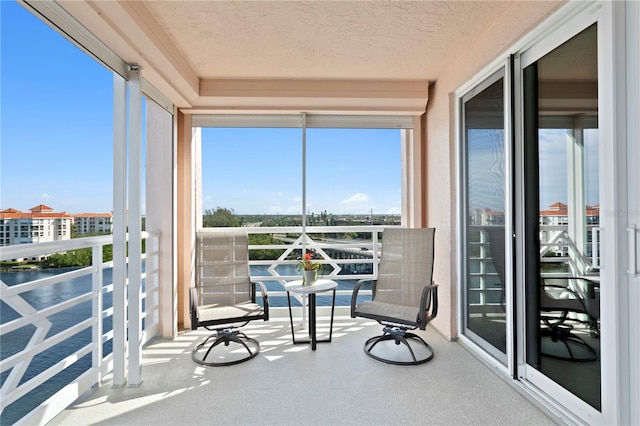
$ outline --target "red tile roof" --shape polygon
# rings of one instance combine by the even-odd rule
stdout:
[[[22,212],[18,210],[11,208],[0,211],[0,219],[43,219],[47,218],[51,219],[60,218],[71,218],[71,215],[65,212],[56,213],[51,209],[46,206],[42,205],[41,206],[45,207],[44,211],[35,209],[37,208],[30,209],[31,213]]]
[[[43,204],[41,204],[39,205],[34,207],[30,209],[31,212],[36,213],[53,212],[54,209],[50,207]]]
[[[559,202],[551,205],[548,210],[541,210],[539,214],[542,216],[568,216],[568,205]],[[599,205],[594,206],[586,206],[585,212],[587,216],[599,216]]]

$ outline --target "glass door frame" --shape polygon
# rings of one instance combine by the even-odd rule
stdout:
[[[624,21],[624,7],[605,1],[589,2],[570,2],[532,31],[455,92],[456,190],[458,207],[456,212],[458,293],[457,315],[459,340],[489,364],[511,376],[522,389],[544,405],[552,412],[577,423],[604,424],[617,424],[625,421],[630,410],[628,383],[624,378],[629,374],[628,355],[622,353],[630,348],[625,340],[629,329],[629,313],[617,308],[629,303],[622,283],[627,283],[627,217],[625,213],[627,197],[626,171],[620,171],[620,165],[626,163],[626,147],[617,141],[624,126],[615,117],[615,110],[623,107],[617,99],[625,94],[614,81],[614,70],[617,77],[623,79],[624,61],[617,56],[615,46],[620,44],[619,33],[625,31],[612,23]],[[599,185],[601,216],[601,243],[606,250],[601,251],[601,280],[605,289],[601,297],[602,334],[601,377],[602,410],[598,411],[526,364],[525,283],[524,265],[525,241],[524,237],[523,118],[523,97],[522,93],[523,69],[594,23],[598,24],[598,86],[599,136],[602,142],[599,161],[600,180]],[[464,234],[463,207],[464,186],[461,125],[461,100],[470,92],[502,67],[506,68],[505,77],[505,135],[514,135],[512,144],[506,141],[506,165],[508,204],[513,210],[505,216],[508,228],[513,230],[513,238],[506,247],[507,266],[505,285],[513,289],[513,315],[506,316],[513,330],[507,334],[507,348],[509,355],[505,366],[464,334],[464,255],[463,238]]]
[[[521,142],[516,144],[516,187],[521,190],[516,196],[516,227],[518,236],[516,240],[516,285],[519,317],[517,337],[517,374],[525,386],[536,390],[541,389],[548,398],[548,402],[559,405],[559,409],[569,417],[575,417],[576,422],[601,423],[618,423],[620,394],[618,383],[618,374],[607,374],[606,371],[619,371],[618,353],[616,308],[618,296],[616,286],[620,273],[616,256],[619,230],[616,215],[608,213],[618,211],[616,194],[619,190],[615,173],[618,153],[614,144],[613,90],[612,57],[612,19],[610,6],[603,3],[590,4],[578,13],[564,19],[542,39],[517,53],[514,67],[516,84],[519,88],[515,93],[515,104],[522,108],[523,102],[522,81],[525,68],[594,23],[598,24],[598,99],[600,155],[599,165],[600,171],[599,187],[601,216],[600,215],[601,243],[607,250],[601,250],[601,265],[600,276],[603,290],[601,294],[601,380],[602,410],[598,411],[526,363],[526,323],[524,319],[527,311],[524,291],[526,277],[524,267],[525,262],[524,183],[524,148]],[[524,141],[523,112],[521,108],[517,114],[516,134],[519,141]]]
[[[512,84],[511,60],[504,59],[457,92],[456,122],[455,126],[457,134],[456,158],[458,206],[457,213],[458,234],[460,238],[457,248],[457,259],[459,304],[457,321],[459,339],[467,346],[482,354],[486,351],[490,356],[485,360],[506,374],[512,375],[515,370],[514,353],[513,286],[513,262],[506,261],[513,258],[512,238],[513,230],[513,185],[513,140],[511,88]],[[482,338],[466,327],[467,301],[465,279],[467,275],[465,245],[461,243],[466,233],[468,210],[465,195],[468,189],[464,187],[466,180],[465,166],[467,153],[463,141],[467,141],[464,133],[464,108],[466,102],[500,79],[503,78],[504,96],[504,171],[505,177],[504,188],[505,222],[505,264],[504,279],[506,330],[506,355],[487,342],[479,342]]]
[[[625,360],[629,366],[630,395],[629,401],[640,401],[640,364],[637,360],[640,352],[640,312],[637,308],[640,304],[640,194],[636,186],[630,183],[640,181],[640,170],[637,166],[640,162],[640,121],[636,119],[640,114],[640,96],[628,96],[627,101],[627,121],[626,125],[628,153],[627,160],[627,181],[630,185],[627,190],[628,208],[627,226],[634,231],[628,231],[627,237],[629,246],[628,285],[629,296],[628,303],[629,316],[627,324],[629,328],[628,333],[630,337],[628,353],[630,358]],[[631,41],[640,39],[640,29],[637,24],[640,20],[640,2],[629,2],[625,9],[627,50],[625,56],[620,59],[628,67],[626,78],[626,93],[640,94],[640,83],[637,77],[640,72],[640,45]],[[640,421],[640,404],[630,404],[628,423]]]

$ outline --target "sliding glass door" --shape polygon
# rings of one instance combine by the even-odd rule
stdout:
[[[624,412],[627,401],[625,359],[635,343],[627,347],[626,336],[638,328],[627,327],[626,317],[633,316],[633,289],[626,300],[627,277],[637,281],[637,221],[621,219],[637,204],[637,192],[624,186],[626,161],[630,176],[636,176],[637,151],[621,143],[616,113],[619,103],[613,69],[611,9],[604,2],[597,7],[585,5],[525,43],[521,50],[514,50],[502,68],[497,62],[492,70],[459,90],[459,215],[460,339],[484,355],[486,360],[504,371],[572,422],[580,424],[612,424],[625,422]],[[631,396],[639,393],[632,385]],[[631,367],[630,376],[639,371]],[[628,303],[630,315],[624,310]]]
[[[463,318],[463,334],[491,354],[502,364],[507,365],[507,312],[511,309],[509,302],[511,292],[507,287],[505,248],[506,234],[505,215],[508,211],[506,192],[506,146],[504,89],[505,85],[504,71],[500,70],[471,90],[463,97],[461,107],[461,127],[462,145],[461,160],[463,176],[462,218],[463,258],[462,266],[464,307]]]
[[[523,110],[523,202],[524,219],[523,258],[525,335],[524,344],[525,377],[528,381],[564,401],[577,413],[602,412],[602,360],[601,329],[605,328],[601,320],[600,297],[605,288],[600,286],[600,253],[608,247],[600,232],[600,190],[607,185],[600,173],[600,156],[604,147],[599,134],[598,85],[598,26],[594,23],[546,52],[523,56],[522,64]]]
[[[461,235],[462,335],[491,356],[495,363],[566,404],[575,412],[599,414],[603,408],[603,398],[601,330],[605,327],[600,310],[600,295],[605,291],[600,284],[600,254],[608,247],[601,231],[600,192],[610,184],[600,172],[604,147],[599,133],[598,52],[598,26],[592,21],[571,33],[566,29],[512,59],[513,67],[506,67],[486,78],[462,96],[460,106]],[[514,136],[510,132],[512,119],[518,122]],[[517,323],[519,334],[511,333]]]

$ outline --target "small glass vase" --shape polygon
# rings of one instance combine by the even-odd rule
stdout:
[[[313,285],[317,278],[317,271],[315,270],[304,270],[303,273],[303,285]]]

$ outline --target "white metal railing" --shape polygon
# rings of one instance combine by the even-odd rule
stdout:
[[[267,282],[269,297],[285,297],[284,283],[301,278],[301,273],[295,270],[295,266],[298,262],[297,258],[305,251],[313,251],[315,259],[323,263],[322,277],[340,281],[341,283],[350,282],[354,284],[361,279],[374,279],[377,275],[380,253],[380,235],[387,226],[373,226],[306,226],[306,234],[302,234],[302,227],[244,227],[248,234],[271,234],[278,240],[278,244],[249,244],[250,256],[258,250],[277,250],[281,252],[278,256],[270,259],[250,260],[250,265],[260,269],[258,274],[253,272],[257,269],[252,267],[252,280]],[[347,285],[336,291],[337,305],[352,295],[352,286]],[[202,228],[200,232],[218,232],[222,228]],[[363,238],[353,238],[353,234],[358,234]],[[370,294],[370,291],[362,291],[363,295]]]
[[[590,274],[594,269],[598,269],[597,261],[600,249],[599,244],[599,239],[595,238],[589,242],[588,247],[591,251],[591,253],[586,252],[578,247],[569,234],[567,225],[540,225],[540,259],[543,264],[560,266],[565,264],[567,269],[566,274],[574,276]],[[593,235],[593,229],[600,229],[590,225],[587,230]],[[549,253],[554,253],[554,256],[548,256]],[[542,274],[544,277],[544,270]]]
[[[599,257],[600,243],[596,233],[597,227],[589,226],[588,230],[593,236],[588,246],[592,253],[585,253],[577,247],[569,234],[567,225],[540,225],[540,261],[543,266],[540,277],[582,276],[593,272],[598,266],[595,262]],[[504,283],[499,282],[502,278],[496,269],[490,251],[491,243],[485,230],[485,226],[470,226],[470,234],[477,235],[476,240],[470,240],[468,250],[476,254],[468,257],[468,274],[475,286],[467,286],[467,291],[472,294],[475,302],[469,304],[476,307],[499,306],[504,305]]]
[[[113,267],[113,262],[103,262],[103,248],[114,241],[111,235],[51,242],[3,247],[0,256],[1,261],[34,257],[85,248],[92,249],[92,266],[76,269],[36,280],[8,285],[2,280],[0,296],[4,309],[10,308],[14,315],[0,324],[3,357],[0,361],[0,373],[4,379],[0,390],[2,423],[45,423],[94,385],[100,382],[103,375],[113,368],[113,354],[108,349],[113,338],[113,331],[104,325],[113,321],[113,307],[110,302],[114,287],[113,282],[103,282],[107,271]],[[158,292],[158,237],[145,233],[146,242],[145,267],[141,277],[145,284],[145,292],[143,296],[144,310],[141,314],[144,322],[143,344],[159,331]],[[60,386],[45,385],[58,388],[45,401],[34,400],[34,395],[47,393],[42,386],[53,378]],[[58,360],[52,353],[61,354]]]
[[[505,300],[504,293],[505,289],[498,271],[493,262],[493,255],[490,254],[491,242],[484,226],[470,226],[470,235],[478,235],[476,240],[469,240],[467,273],[473,286],[469,285],[467,288],[469,301],[469,306],[479,307],[483,307],[483,312],[486,307],[494,307],[498,310],[503,310]]]

